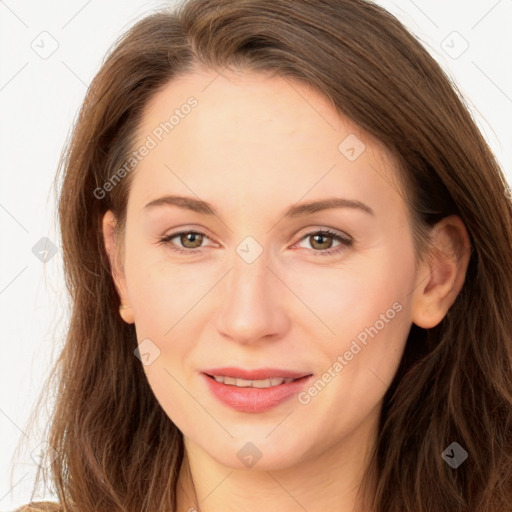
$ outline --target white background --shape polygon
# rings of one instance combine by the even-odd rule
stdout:
[[[0,196],[0,313],[0,510],[6,511],[28,502],[35,472],[35,463],[30,454],[41,442],[41,430],[27,431],[27,422],[42,383],[62,344],[66,319],[67,296],[63,281],[59,232],[55,216],[56,198],[52,185],[61,151],[87,87],[97,71],[108,48],[132,23],[166,2],[131,0],[102,2],[98,0],[46,1],[0,0],[0,43],[3,49],[0,64],[0,153],[2,157]],[[479,126],[503,168],[510,183],[512,171],[511,119],[512,111],[512,0],[398,0],[389,2],[381,0],[379,3],[396,15],[427,47],[431,53],[456,82],[470,105]],[[33,253],[31,248],[43,237],[48,237],[58,248],[57,254],[44,264]],[[53,55],[43,58],[36,52],[50,49],[59,45]],[[14,449],[21,440],[25,443],[23,451],[14,457]],[[454,59],[464,48],[464,39],[470,45],[461,55]]]

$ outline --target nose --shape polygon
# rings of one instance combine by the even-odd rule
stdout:
[[[286,288],[276,276],[275,272],[268,267],[268,259],[262,255],[254,262],[248,263],[238,256],[234,258],[233,267],[224,280],[223,286],[218,290],[219,296],[219,306],[216,316],[216,327],[220,335],[242,344],[252,344],[264,339],[268,340],[278,338],[284,334],[289,327],[290,323],[285,307],[286,297]]]

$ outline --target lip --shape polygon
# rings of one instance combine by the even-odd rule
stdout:
[[[239,387],[232,385],[228,385],[215,381],[209,374],[203,373],[201,375],[210,391],[220,402],[240,412],[253,413],[260,413],[271,409],[285,402],[301,391],[313,377],[313,375],[301,376],[296,380],[292,382],[266,388]],[[275,375],[284,377],[285,375]]]
[[[272,368],[265,368],[250,370],[233,367],[224,367],[220,368],[204,369],[203,373],[212,376],[224,376],[249,380],[261,380],[269,378],[275,378],[279,377],[286,378],[299,378],[312,374],[308,372],[300,372],[282,369]]]

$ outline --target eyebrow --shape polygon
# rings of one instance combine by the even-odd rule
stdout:
[[[338,208],[349,208],[358,209],[374,216],[375,214],[372,208],[358,200],[335,197],[292,205],[284,212],[283,217],[294,218],[310,214],[327,209]],[[144,209],[160,206],[175,206],[193,211],[205,215],[217,216],[217,211],[211,204],[205,201],[186,196],[172,195],[166,195],[148,202],[144,207]]]

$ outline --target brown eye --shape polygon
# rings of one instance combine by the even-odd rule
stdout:
[[[311,248],[310,250],[314,256],[327,256],[336,254],[346,248],[351,246],[353,242],[352,238],[345,237],[333,231],[327,230],[318,230],[320,231],[311,232],[305,235],[301,240],[307,241]],[[333,245],[334,241],[336,241],[337,245]]]
[[[310,242],[312,247],[316,249],[328,249],[332,247],[333,242],[333,238],[331,235],[327,235],[323,233],[318,234],[310,235]]]
[[[173,233],[160,239],[159,242],[169,246],[173,251],[192,254],[200,251],[194,249],[200,249],[204,240],[209,238],[204,233],[193,231],[183,231],[179,232]],[[172,242],[175,238],[178,242]]]
[[[189,232],[187,233],[183,233],[179,235],[179,239],[182,244],[184,248],[194,249],[200,247],[202,244],[203,239],[203,235],[199,233],[193,232]]]

